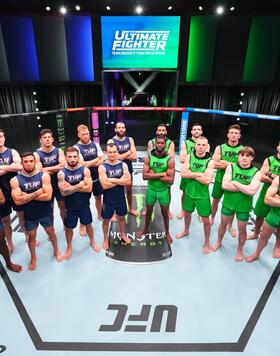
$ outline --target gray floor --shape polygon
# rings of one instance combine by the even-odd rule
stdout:
[[[105,256],[104,251],[97,255],[89,246],[87,238],[81,238],[76,230],[73,244],[74,250],[72,259],[58,264],[53,257],[50,243],[41,229],[38,235],[41,243],[38,249],[38,266],[36,271],[28,272],[29,252],[22,233],[14,232],[15,247],[13,261],[23,264],[24,270],[19,274],[2,272],[0,280],[0,345],[4,345],[6,349],[2,348],[3,356],[70,355],[94,354],[111,355],[122,352],[128,355],[141,354],[150,355],[160,352],[170,355],[177,351],[197,355],[226,355],[230,353],[259,356],[274,356],[279,352],[278,341],[279,330],[278,323],[280,316],[279,302],[280,290],[278,261],[271,257],[275,236],[272,237],[260,260],[252,264],[236,263],[234,259],[237,243],[228,233],[225,237],[223,249],[206,256],[202,253],[203,231],[196,214],[194,214],[189,237],[174,241],[171,258],[159,263],[139,266],[121,264]],[[174,215],[180,211],[179,173],[176,173],[176,181],[172,188],[171,210]],[[57,218],[55,223],[61,251],[65,251],[65,239],[61,221]],[[170,224],[172,237],[183,228],[183,221],[173,218]],[[95,238],[102,243],[101,223],[94,219]],[[248,241],[245,246],[245,254],[250,254],[256,247],[256,241]],[[211,232],[211,243],[217,238],[218,219]],[[134,176],[136,185],[145,185],[139,174]],[[138,198],[138,209],[143,204]],[[161,321],[160,310],[165,310]],[[14,221],[13,228],[18,224]],[[253,227],[249,224],[248,231]]]

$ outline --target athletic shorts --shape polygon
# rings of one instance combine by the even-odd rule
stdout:
[[[183,210],[189,213],[191,213],[196,209],[199,216],[204,217],[209,217],[211,213],[211,206],[210,197],[205,199],[194,199],[189,196],[186,194],[185,194],[183,202]]]
[[[115,211],[118,216],[123,216],[127,215],[128,211],[127,209],[126,200],[115,203],[109,203],[107,204],[103,202],[103,204],[101,214],[102,218],[106,220],[109,219],[111,219]]]
[[[214,185],[212,191],[212,197],[215,199],[221,199],[222,195],[223,197],[224,191],[222,188],[222,183],[220,182],[216,182],[215,180]]]
[[[186,187],[187,179],[185,178],[181,178],[180,187],[180,191],[181,189],[184,193],[186,189]]]
[[[32,220],[26,220],[25,218],[25,227],[26,231],[30,231],[36,229],[39,225],[39,224],[45,228],[53,226],[53,218],[52,216],[48,216],[40,219]]]
[[[0,206],[0,214],[2,217],[2,218],[7,216],[11,214],[12,212],[12,210],[17,211],[22,211],[22,207],[15,204],[14,202],[6,201],[5,204]]]
[[[64,224],[66,228],[70,229],[74,229],[77,225],[78,221],[78,219],[80,219],[80,223],[84,225],[88,225],[92,223],[92,216],[91,211],[89,206],[88,206],[84,208],[84,209],[76,211],[70,210],[65,210]]]
[[[280,227],[280,215],[276,213],[276,208],[272,207],[271,208],[265,220],[267,224],[273,228],[279,229],[278,228]]]
[[[249,220],[250,213],[248,212],[239,212],[235,210],[227,208],[228,207],[222,206],[221,214],[222,214],[226,216],[231,216],[235,214],[236,214],[236,217],[239,221],[246,222]]]
[[[58,189],[53,188],[52,198],[51,200],[53,203],[54,199],[54,198],[58,201],[64,201],[64,198],[61,193],[59,189],[57,188]]]
[[[268,214],[271,208],[271,207],[265,204],[264,201],[264,196],[260,196],[262,195],[259,196],[254,209],[254,212],[257,217],[263,218],[267,217]]]
[[[103,189],[98,179],[97,181],[93,182],[93,187],[92,192],[94,196],[98,196],[103,194]]]
[[[168,206],[170,203],[171,198],[170,191],[170,187],[161,191],[156,191],[150,187],[148,187],[146,193],[146,204],[149,205],[153,205],[158,201],[161,206]]]

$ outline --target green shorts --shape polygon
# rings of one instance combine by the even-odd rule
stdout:
[[[222,206],[222,208],[221,213],[226,216],[231,216],[235,214],[236,214],[237,219],[243,222],[247,222],[249,219],[250,213],[248,212],[239,212],[235,210],[228,208],[224,206]]]
[[[168,188],[161,191],[156,191],[153,189],[149,187],[148,186],[146,193],[146,204],[149,205],[154,205],[158,199],[159,204],[163,206],[168,206],[170,203],[171,198],[170,194],[170,190],[169,186]]]
[[[214,184],[212,192],[212,197],[215,199],[219,199],[223,196],[224,192],[224,190],[222,188],[222,182],[219,182],[215,181]]]
[[[278,229],[280,226],[280,221],[279,208],[277,208],[271,207],[271,208],[265,220],[268,225],[274,228]],[[278,214],[277,212],[278,209]]]
[[[187,181],[187,179],[185,178],[181,178],[180,186],[180,190],[183,190],[181,191],[185,192]]]
[[[205,199],[194,199],[189,196],[186,193],[184,198],[183,205],[183,210],[184,210],[189,213],[192,213],[195,209],[196,208],[198,215],[202,217],[206,217],[210,216],[211,212],[211,206],[210,197]]]
[[[254,209],[254,212],[257,217],[263,218],[267,217],[268,214],[271,208],[271,207],[265,204],[264,201],[264,196],[261,195],[259,196]]]

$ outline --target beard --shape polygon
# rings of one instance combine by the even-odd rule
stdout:
[[[73,168],[77,166],[78,164],[78,162],[67,162],[69,166]]]
[[[125,132],[118,132],[119,131],[115,132],[118,134],[116,135],[122,138],[125,136]]]

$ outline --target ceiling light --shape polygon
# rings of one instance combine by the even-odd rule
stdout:
[[[64,6],[60,8],[61,15],[62,13],[63,15],[67,13],[67,10]]]
[[[34,110],[39,111],[39,109],[37,108]]]
[[[172,6],[169,6],[168,9],[169,11],[172,10]]]
[[[106,10],[109,11],[110,11],[111,7],[110,6],[106,6]]]
[[[38,127],[41,128],[41,124],[39,124]]]
[[[48,6],[46,6],[45,10],[48,11],[50,11],[52,9]]]
[[[37,116],[37,120],[40,120],[40,116]]]
[[[37,104],[39,102],[37,100],[33,100],[35,101],[33,102]]]
[[[230,6],[230,11],[234,11],[235,9],[236,8],[232,6],[231,8]]]
[[[240,92],[242,93],[239,95],[244,96],[244,92]]]
[[[240,121],[240,118],[238,116],[236,120],[239,121]]]
[[[137,6],[135,10],[137,14],[141,14],[143,10],[144,9],[140,6]]]
[[[240,105],[244,104],[242,103],[244,102],[240,101]]]
[[[36,91],[33,91],[33,95],[35,96],[37,94]]]
[[[219,16],[220,15],[224,13],[224,8],[222,6],[218,6],[220,7],[217,7],[216,12]]]
[[[77,11],[81,11],[79,10],[81,9],[79,5],[76,5],[75,8]]]
[[[199,11],[202,11],[204,9],[202,8],[204,7],[200,6],[198,7]]]
[[[238,112],[241,112],[241,109],[239,109]]]

